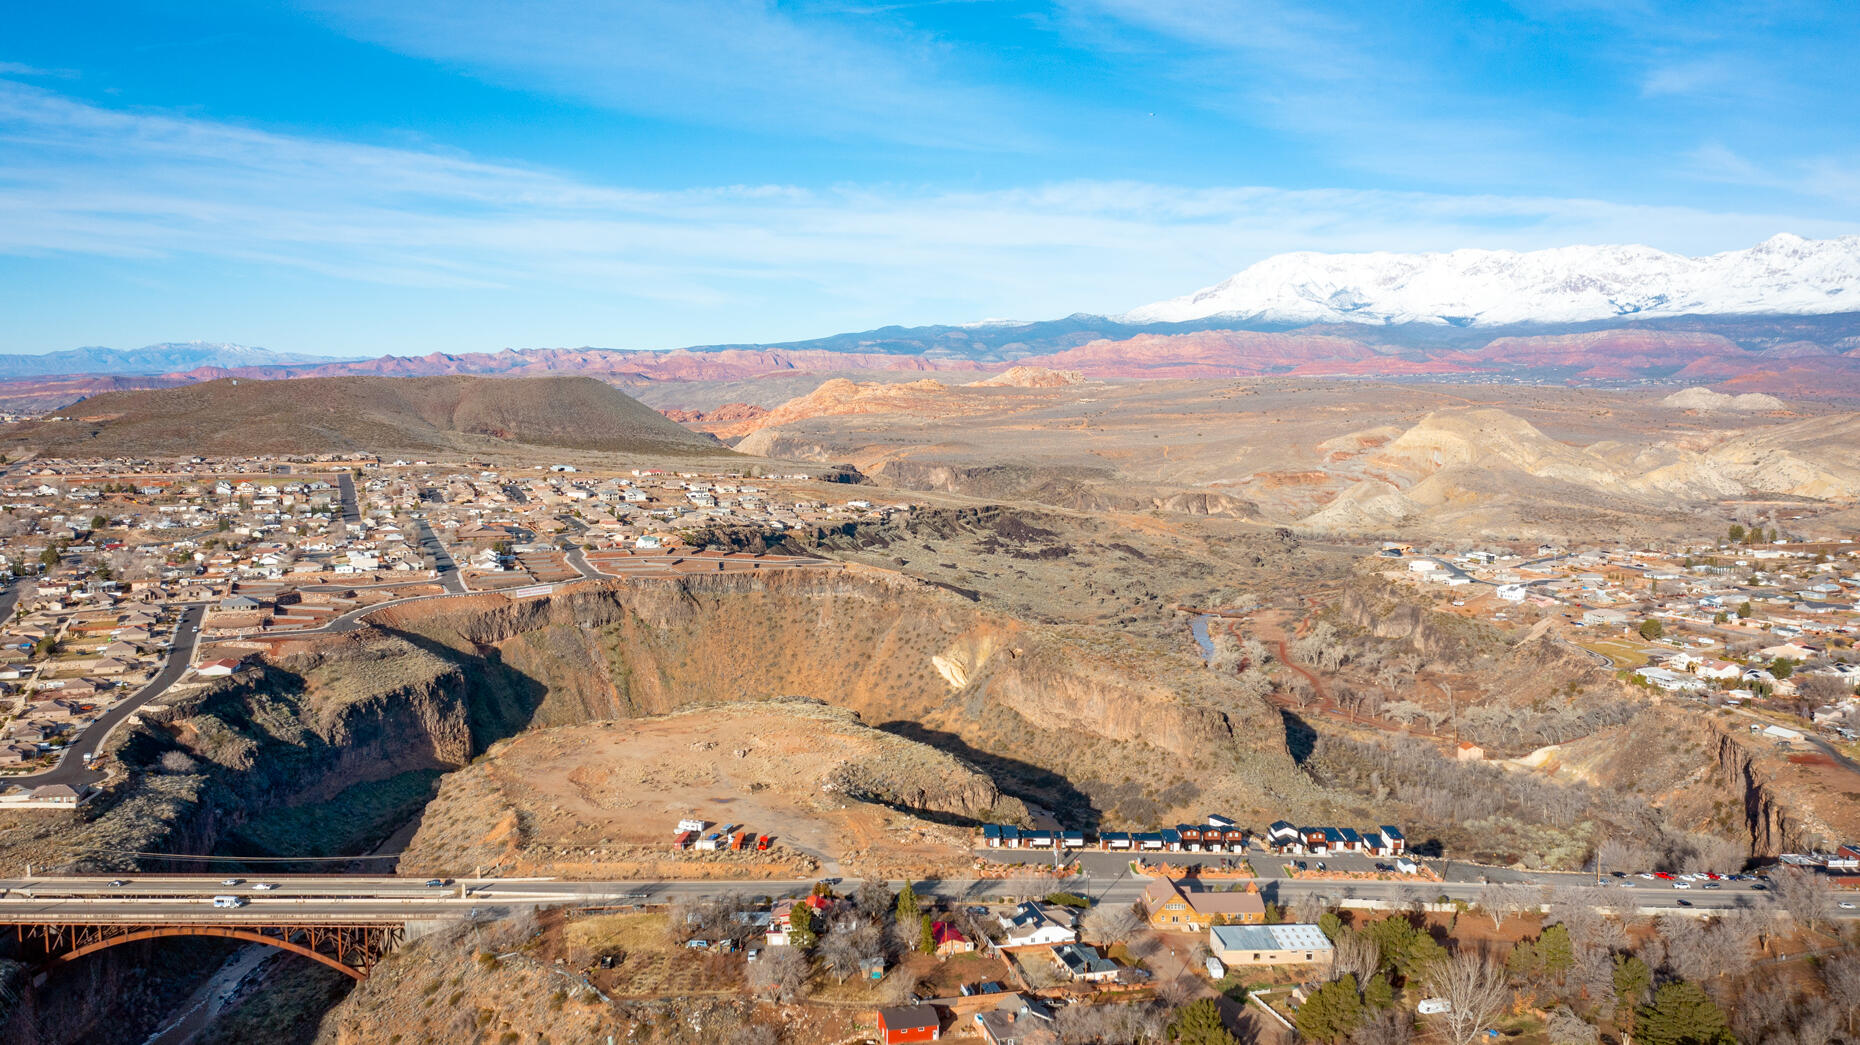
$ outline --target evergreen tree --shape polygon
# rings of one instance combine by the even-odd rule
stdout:
[[[1639,1008],[1636,1013],[1634,1040],[1643,1045],[1736,1045],[1736,1039],[1729,1029],[1724,1013],[1701,988],[1691,982],[1677,981],[1662,986],[1655,992],[1652,1002]]]
[[[934,930],[934,925],[931,915],[927,913],[919,915],[921,928],[918,948],[920,952],[927,955],[935,953],[937,945]]]
[[[900,922],[916,918],[920,911],[918,899],[910,882],[906,881],[896,899],[896,915]]]
[[[1218,1007],[1213,999],[1204,998],[1185,1006],[1177,1011],[1167,1030],[1167,1041],[1181,1045],[1240,1045],[1239,1041],[1223,1025]]]
[[[1319,917],[1317,924],[1328,939],[1334,943],[1339,937],[1343,929],[1341,918],[1334,912],[1326,912]]]
[[[1728,533],[1729,541],[1734,544],[1743,542],[1745,538],[1746,534],[1745,528],[1739,524],[1734,523],[1729,526]]]
[[[1370,979],[1363,989],[1363,1002],[1369,1009],[1385,1009],[1397,1005],[1394,989],[1385,975],[1378,974]]]
[[[790,943],[797,948],[806,949],[811,948],[817,940],[817,934],[814,925],[815,918],[813,908],[804,902],[796,902],[790,912]]]
[[[1346,974],[1340,978],[1323,985],[1309,995],[1296,1016],[1296,1027],[1299,1033],[1310,1040],[1335,1043],[1347,1036],[1362,1022],[1364,1011],[1354,974]]]
[[[1560,983],[1564,977],[1574,966],[1573,945],[1567,928],[1559,923],[1545,929],[1535,944],[1541,969]]]
[[[1639,956],[1616,956],[1612,978],[1618,1002],[1617,1019],[1622,1031],[1632,1034],[1634,1030],[1634,1017],[1636,1009],[1647,997],[1652,985],[1653,975],[1649,966]]]

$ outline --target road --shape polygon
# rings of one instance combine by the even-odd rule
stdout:
[[[662,903],[679,898],[729,895],[757,898],[804,894],[812,881],[577,882],[546,879],[460,879],[443,886],[427,886],[424,880],[371,876],[268,876],[241,872],[230,886],[219,876],[126,874],[115,880],[103,877],[26,877],[0,880],[0,924],[53,920],[76,922],[193,921],[265,923],[289,918],[335,922],[400,921],[455,918],[493,907],[553,906],[621,902]],[[1473,901],[1483,886],[1466,882],[1262,880],[1264,897],[1282,903],[1314,893],[1330,900],[1432,901],[1440,896]],[[1639,913],[1723,910],[1763,903],[1768,894],[1749,891],[1747,883],[1727,883],[1720,891],[1676,890],[1637,880],[1638,889],[1605,886],[1596,893],[1599,906],[1633,908]],[[1138,900],[1149,880],[1125,870],[1114,874],[1096,874],[1053,884],[1112,904]],[[982,903],[1000,899],[1006,887],[1000,879],[951,879],[914,882],[916,891],[955,902]],[[212,908],[211,899],[218,895],[239,895],[248,902],[237,909]],[[1833,908],[1834,917],[1852,918],[1857,912]],[[257,883],[276,884],[275,890],[255,890]]]
[[[343,521],[348,524],[356,524],[361,521],[356,493],[352,476],[349,472],[344,471],[337,474],[337,481],[340,497]]]
[[[450,594],[466,594],[470,591],[465,585],[456,563],[424,518],[414,520],[419,530],[419,541],[426,553],[431,556],[441,584]]]
[[[4,778],[4,782],[31,787],[64,784],[78,790],[102,780],[106,774],[87,765],[83,756],[99,751],[110,732],[147,702],[161,696],[189,670],[199,639],[201,622],[206,608],[204,604],[192,604],[184,612],[177,625],[168,660],[151,681],[135,694],[119,702],[89,726],[63,751],[59,764],[51,770],[28,776]]]

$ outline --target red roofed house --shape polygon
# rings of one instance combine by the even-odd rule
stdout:
[[[935,953],[940,959],[956,954],[973,952],[975,948],[972,942],[958,929],[950,923],[938,921],[932,924],[932,933],[935,946]]]
[[[885,1007],[877,1010],[877,1021],[882,1045],[895,1045],[899,1043],[935,1041],[940,1039],[941,1019],[935,1008],[928,1005],[919,1005],[904,1007]]]
[[[203,663],[196,668],[196,674],[201,677],[224,677],[233,674],[240,668],[242,661],[237,658],[221,658]]]

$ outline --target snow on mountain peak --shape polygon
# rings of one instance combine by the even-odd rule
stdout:
[[[1817,314],[1860,311],[1860,235],[1813,241],[1783,232],[1748,249],[1692,258],[1638,245],[1574,246],[1527,252],[1469,249],[1427,254],[1371,253],[1354,254],[1288,253],[1267,258],[1223,282],[1187,296],[1140,307],[1117,318],[1130,323],[1183,322],[1217,316],[1272,322],[1426,323],[1487,326],[1529,322],[1568,323],[1638,316],[1757,314]]]

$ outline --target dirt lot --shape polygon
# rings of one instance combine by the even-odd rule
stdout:
[[[968,866],[967,832],[845,794],[847,780],[916,780],[902,789],[924,798],[923,788],[975,787],[974,771],[933,749],[865,727],[851,714],[805,701],[711,706],[654,719],[561,728],[529,733],[494,747],[488,759],[449,778],[409,849],[408,865],[442,871],[486,862],[573,875],[705,877],[715,874],[783,877],[865,870],[924,873]],[[775,839],[767,852],[681,852],[672,846],[675,824],[684,817],[737,825]]]

